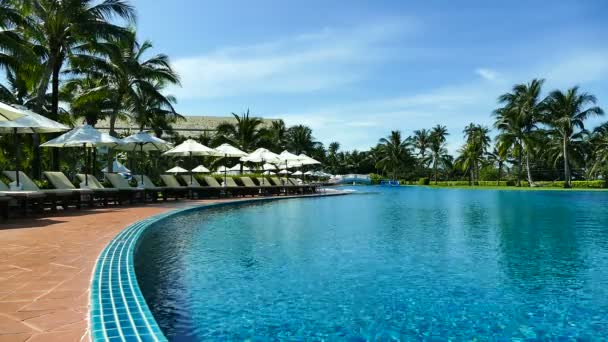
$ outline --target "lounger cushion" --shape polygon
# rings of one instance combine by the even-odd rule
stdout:
[[[161,179],[162,179],[166,186],[170,187],[175,188],[183,187],[177,180],[174,175],[160,175]]]
[[[247,177],[241,177],[241,180],[246,187],[257,187],[257,186],[253,181],[251,178]]]
[[[193,176],[192,179],[190,175],[181,175],[182,181],[183,179],[186,183],[187,184],[191,185],[189,186],[199,187],[201,186],[199,182]]]
[[[225,180],[227,188],[228,187],[239,187],[239,186],[232,177],[227,177]]]
[[[215,187],[221,187],[221,186],[214,177],[210,176],[204,176],[203,178],[207,184],[208,186]]]
[[[23,190],[28,191],[40,191],[40,189],[23,171],[19,171],[20,185],[21,185]],[[16,181],[16,171],[4,171],[3,173],[13,181]]]
[[[51,183],[56,189],[77,189],[62,172],[52,172],[48,171],[43,173],[45,176]]]

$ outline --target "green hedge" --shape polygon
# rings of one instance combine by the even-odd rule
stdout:
[[[587,181],[571,181],[572,188],[587,189],[595,189],[608,188],[608,184],[603,180],[591,180]],[[508,187],[517,185],[515,181],[510,180],[508,181],[480,181],[474,182],[474,186],[487,187],[494,187],[498,186],[503,187]],[[565,183],[564,181],[536,181],[535,184],[538,187],[563,188]],[[470,186],[469,181],[440,181],[436,185],[446,187],[455,186],[459,187],[466,186]],[[527,181],[522,181],[522,187],[528,187],[529,185]],[[423,185],[420,179],[418,183],[419,185]]]
[[[588,189],[599,189],[608,187],[605,180],[588,180],[586,181],[571,181],[571,188]],[[563,188],[565,184],[565,181],[561,181],[545,182],[541,181],[539,182],[535,182],[536,185],[540,187],[554,187]]]
[[[421,178],[419,179],[417,184],[420,185],[429,185],[430,183],[430,179],[428,178]]]

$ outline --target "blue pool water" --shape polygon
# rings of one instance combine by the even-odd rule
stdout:
[[[550,339],[575,337],[585,340],[599,339],[608,335],[608,192],[545,192],[404,188],[361,187],[357,190],[373,193],[326,198],[286,200],[190,212],[158,223],[146,233],[135,256],[136,273],[145,298],[166,336],[174,341],[223,340],[351,341],[374,340],[459,340],[475,337],[479,340]]]

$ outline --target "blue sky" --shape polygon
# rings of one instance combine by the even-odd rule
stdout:
[[[607,1],[353,1],[281,1],[277,0],[225,1],[176,0],[164,3],[147,0],[136,0],[139,38],[152,40],[156,51],[169,54],[183,81],[183,87],[169,89],[178,99],[177,110],[186,115],[227,115],[231,112],[239,113],[249,108],[257,116],[282,118],[289,124],[306,124],[314,129],[315,137],[324,143],[339,141],[345,149],[366,149],[392,130],[401,130],[406,137],[415,129],[431,127],[439,123],[447,125],[450,132],[449,149],[454,152],[462,142],[462,129],[469,121],[492,126],[491,111],[496,108],[496,98],[517,82],[523,82],[535,77],[546,79],[546,91],[578,85],[597,96],[602,106],[608,104],[608,27],[605,16],[608,11]],[[588,122],[592,127],[605,118]]]

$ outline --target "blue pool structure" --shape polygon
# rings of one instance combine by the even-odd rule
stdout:
[[[92,286],[91,326],[94,340],[141,341],[206,341],[210,340],[305,341],[516,340],[601,340],[606,337],[608,324],[608,193],[579,191],[512,191],[370,186],[357,188],[355,193],[345,196],[294,199],[199,207],[157,216],[128,227],[104,250],[98,262]]]

